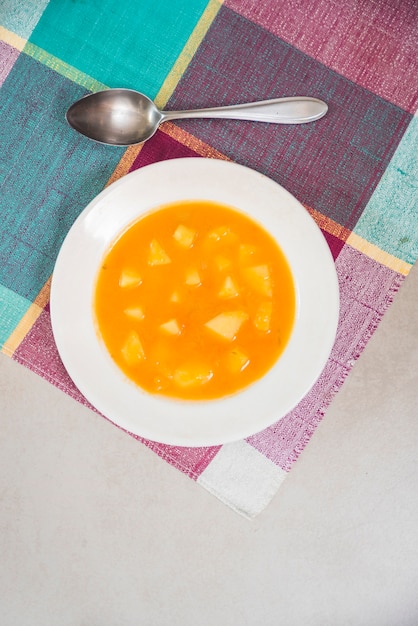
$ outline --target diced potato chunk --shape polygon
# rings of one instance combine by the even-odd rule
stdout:
[[[140,274],[135,269],[124,268],[119,278],[119,286],[123,288],[133,288],[139,286],[142,282],[142,278]]]
[[[144,319],[144,312],[141,306],[136,306],[134,307],[129,307],[125,309],[124,308],[124,313],[129,317],[137,320],[141,320]]]
[[[237,239],[237,235],[231,231],[230,227],[225,225],[220,226],[215,228],[210,231],[207,235],[207,240],[213,242],[226,241],[229,243],[235,242]]]
[[[272,313],[272,301],[262,301],[256,311],[255,316],[253,322],[258,331],[267,332],[270,330],[271,319]]]
[[[223,255],[217,255],[214,260],[216,266],[219,271],[224,271],[224,270],[229,268],[232,264],[231,259]]]
[[[236,374],[244,370],[249,364],[250,360],[247,354],[241,349],[237,347],[235,347],[227,353],[225,359],[225,363],[226,367],[230,373]]]
[[[231,232],[229,227],[227,226],[221,226],[215,228],[210,231],[209,230],[208,237],[209,239],[213,239],[217,241],[226,236]]]
[[[199,273],[196,268],[189,268],[186,273],[185,283],[189,286],[197,286],[201,284],[201,279]]]
[[[172,319],[160,325],[160,329],[166,333],[166,334],[176,336],[181,334],[181,329],[176,319]]]
[[[177,303],[181,301],[180,294],[179,295],[178,291],[174,291],[171,295],[169,300],[171,301],[169,302]]]
[[[133,366],[138,364],[141,360],[145,358],[145,355],[142,344],[137,333],[135,331],[131,331],[128,336],[121,350],[123,356],[125,360],[129,365]]]
[[[158,265],[162,265],[171,263],[171,259],[163,248],[155,238],[150,243],[148,258],[148,264],[152,266]]]
[[[242,325],[248,318],[248,313],[239,310],[235,311],[224,312],[209,320],[205,325],[207,328],[219,336],[229,341],[234,340]]]
[[[268,297],[272,297],[272,283],[269,269],[267,265],[259,265],[255,266],[251,266],[243,269],[243,274],[249,286],[251,287],[260,294]]]
[[[241,244],[239,247],[239,259],[241,263],[247,263],[252,261],[253,257],[257,250],[257,247],[251,244]]]
[[[191,363],[181,366],[174,371],[173,380],[178,386],[187,388],[200,386],[208,382],[213,377],[213,373],[210,367],[204,363],[196,362],[198,363]]]
[[[230,276],[226,276],[220,289],[218,293],[219,297],[226,299],[235,297],[239,295],[239,290],[234,280]]]
[[[192,247],[196,235],[196,231],[181,224],[180,224],[176,229],[173,235],[174,239],[184,248],[188,248]]]

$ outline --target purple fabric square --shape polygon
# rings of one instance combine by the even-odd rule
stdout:
[[[354,227],[388,164],[412,116],[401,109],[348,80],[264,29],[226,8],[222,7],[169,102],[169,108],[174,109],[222,105],[295,95],[309,95],[325,100],[330,106],[326,117],[314,123],[290,126],[237,121],[199,120],[177,122],[180,126],[232,159],[262,172],[283,185],[302,202],[350,230]]]

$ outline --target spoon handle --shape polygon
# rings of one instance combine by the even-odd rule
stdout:
[[[326,103],[316,98],[298,96],[300,97],[288,97],[243,104],[183,111],[162,111],[162,122],[175,119],[190,118],[216,118],[233,119],[285,124],[298,124],[310,122],[320,119],[326,114],[328,107]]]

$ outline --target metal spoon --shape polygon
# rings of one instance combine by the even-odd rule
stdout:
[[[136,91],[128,89],[110,89],[88,95],[73,103],[66,113],[66,118],[71,127],[87,137],[101,143],[122,146],[142,143],[151,138],[161,123],[169,120],[187,118],[224,118],[286,124],[299,124],[317,120],[324,116],[328,109],[327,104],[315,98],[305,97],[289,97],[238,105],[183,111],[160,111],[148,97]]]

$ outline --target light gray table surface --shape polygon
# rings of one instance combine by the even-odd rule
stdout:
[[[418,626],[418,312],[418,267],[414,268],[308,445],[268,508],[253,521],[245,520],[129,436],[5,356],[0,354],[0,626],[328,626]]]

